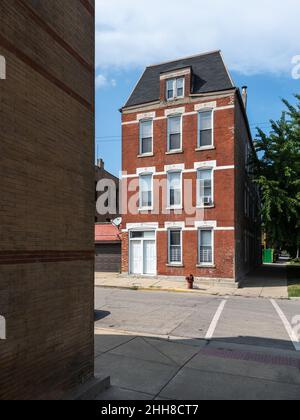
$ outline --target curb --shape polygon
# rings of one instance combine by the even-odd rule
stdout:
[[[220,292],[215,293],[211,293],[207,291],[194,289],[195,290],[181,289],[174,288],[174,289],[159,288],[157,287],[147,288],[136,286],[126,286],[100,285],[95,285],[95,287],[100,288],[106,289],[127,290],[132,291],[155,292],[179,293],[195,295],[210,296],[221,297],[238,297],[248,299],[267,299],[286,300],[290,300],[292,299],[299,300],[300,298],[277,297],[255,296],[248,296],[237,293],[237,294],[224,293]]]
[[[100,288],[108,289],[129,290],[134,291],[155,292],[162,292],[183,293],[195,294],[210,295],[217,296],[220,294],[214,294],[199,290],[195,289],[194,290],[182,289],[178,289],[174,288],[174,289],[159,288],[157,287],[147,288],[136,286],[125,286],[101,285],[95,285],[95,287]]]

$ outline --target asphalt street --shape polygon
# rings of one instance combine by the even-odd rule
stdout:
[[[186,339],[209,339],[233,343],[277,349],[295,350],[295,346],[285,324],[278,313],[271,299],[231,297],[227,299],[211,296],[197,296],[186,294],[158,292],[150,292],[119,290],[96,288],[95,295],[96,320],[95,327],[158,336],[169,336]],[[283,313],[291,328],[295,327],[295,333],[299,333],[296,322],[300,323],[300,301],[279,300],[275,302]]]

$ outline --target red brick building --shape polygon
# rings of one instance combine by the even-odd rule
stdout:
[[[260,234],[258,214],[259,197],[249,175],[249,157],[253,145],[246,110],[246,88],[242,94],[235,86],[225,65],[220,50],[180,60],[147,67],[127,103],[122,109],[123,153],[123,179],[122,184],[123,198],[122,271],[133,275],[172,276],[181,278],[192,273],[197,278],[211,282],[238,283],[260,260]]]

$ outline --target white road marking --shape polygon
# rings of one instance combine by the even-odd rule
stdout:
[[[295,332],[291,326],[288,320],[283,312],[277,303],[272,299],[271,298],[271,302],[282,321],[287,332],[294,346],[296,351],[300,351],[300,343],[298,338]]]
[[[205,337],[206,340],[210,340],[212,339],[218,323],[224,309],[227,302],[227,300],[223,300],[218,309],[214,317],[207,333]]]

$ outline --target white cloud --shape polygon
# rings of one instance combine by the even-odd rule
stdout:
[[[104,88],[109,86],[116,87],[116,80],[114,79],[109,79],[105,76],[102,74],[98,74],[95,81],[96,89],[99,89]]]
[[[246,0],[238,2],[237,0],[150,0],[96,0],[96,60],[97,68],[108,69],[127,69],[136,68],[166,60],[216,49],[222,49],[230,69],[246,74],[264,73],[285,73],[291,71],[291,57],[300,53],[300,34],[299,30],[300,0]]]

